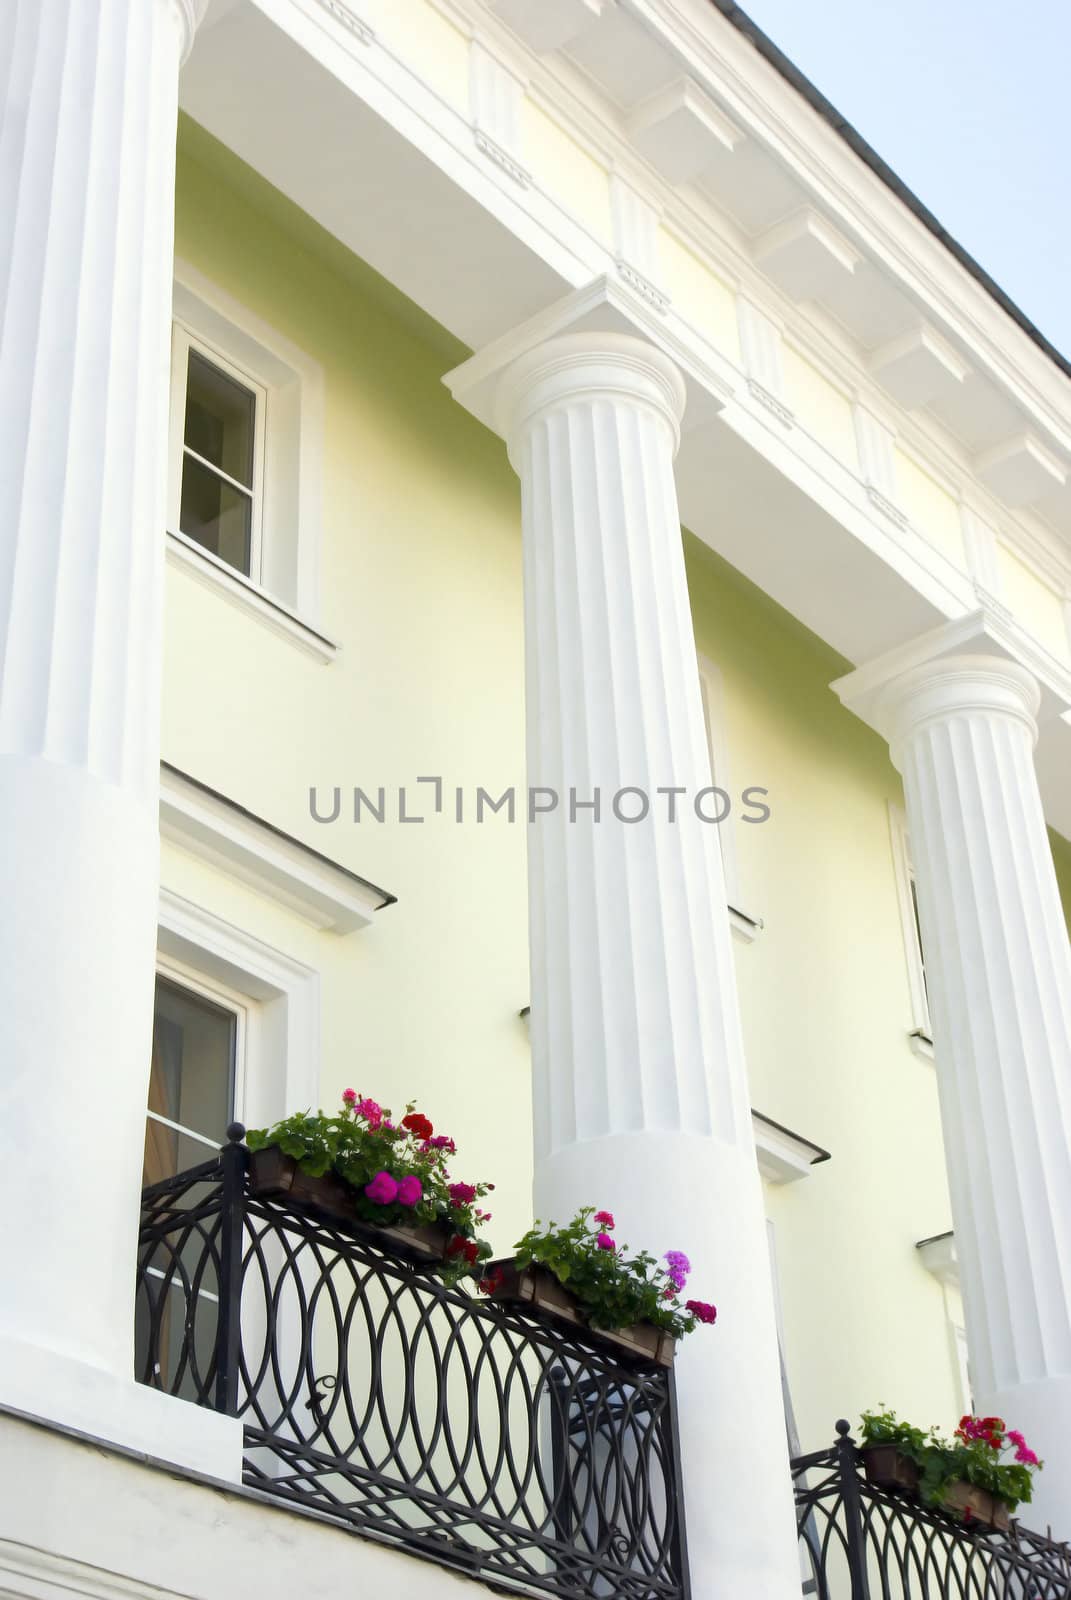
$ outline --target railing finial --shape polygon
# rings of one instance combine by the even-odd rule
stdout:
[[[846,1438],[849,1434],[851,1429],[851,1425],[849,1421],[845,1419],[839,1419],[835,1425],[835,1432],[842,1438]]]
[[[226,1138],[230,1144],[238,1144],[244,1139],[246,1131],[245,1125],[238,1121],[234,1121],[227,1126],[226,1131]]]

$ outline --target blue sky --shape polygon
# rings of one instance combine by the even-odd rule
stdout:
[[[828,98],[1063,354],[1071,358],[1071,3],[1067,0],[741,0],[742,7]]]

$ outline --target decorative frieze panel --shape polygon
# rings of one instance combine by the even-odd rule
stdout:
[[[526,188],[531,178],[521,159],[521,109],[524,92],[522,84],[483,44],[473,39],[470,48],[470,99],[472,126],[477,147],[519,185]]]
[[[614,236],[615,258],[619,275],[651,305],[659,312],[665,312],[670,301],[660,282],[661,275],[658,257],[658,212],[626,182],[614,173],[610,181],[611,210]]]
[[[737,307],[741,352],[750,392],[763,405],[787,425],[791,425],[794,419],[792,410],[786,402],[782,356],[782,341],[780,329],[752,302],[741,296],[737,298]]]
[[[868,497],[879,511],[901,528],[907,527],[908,517],[898,503],[894,450],[894,436],[891,430],[862,405],[856,404],[853,410],[861,476],[864,481]]]

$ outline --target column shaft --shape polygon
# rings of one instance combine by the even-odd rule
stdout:
[[[941,1104],[976,1406],[1023,1430],[1047,1462],[1035,1506],[1023,1518],[1064,1532],[1071,1495],[1071,955],[1033,762],[1038,690],[1029,672],[997,657],[951,657],[911,672],[888,688],[893,755],[904,777],[906,807],[916,865],[929,994],[938,1056]]]
[[[786,1599],[799,1585],[763,1207],[754,1153],[717,829],[695,815],[694,798],[710,779],[672,463],[684,388],[673,364],[637,339],[576,334],[543,345],[505,370],[500,395],[502,423],[522,485],[526,626],[529,785],[556,793],[558,806],[528,828],[537,1216],[563,1221],[584,1203],[614,1209],[621,1239],[654,1252],[684,1248],[694,1261],[691,1290],[719,1305],[719,1325],[691,1335],[678,1358],[683,1458],[694,1591]],[[683,789],[669,818],[669,788]],[[600,815],[585,807],[599,791]]]
[[[165,455],[178,69],[193,26],[191,0],[9,0],[0,19],[0,449],[5,531],[0,547],[0,899],[4,907],[0,1023],[3,1033],[3,1114],[0,1118],[1,1332],[10,1354],[0,1375],[0,1398],[60,1414],[63,1386],[40,1378],[44,1352],[129,1380],[133,1369],[133,1278],[150,1043],[158,865],[157,822]]]

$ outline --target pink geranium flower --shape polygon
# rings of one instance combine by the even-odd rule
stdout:
[[[608,1231],[613,1230],[615,1226],[615,1219],[611,1212],[604,1210],[595,1211],[594,1220],[595,1224]]]
[[[397,1190],[397,1203],[407,1207],[414,1207],[421,1201],[423,1192],[421,1181],[417,1176],[410,1174],[400,1180]]]
[[[373,1203],[386,1206],[394,1203],[399,1197],[399,1184],[387,1171],[380,1171],[365,1187],[364,1193]]]
[[[596,1244],[599,1249],[605,1251],[614,1251],[616,1247],[615,1242],[607,1232],[600,1232],[596,1237]]]

